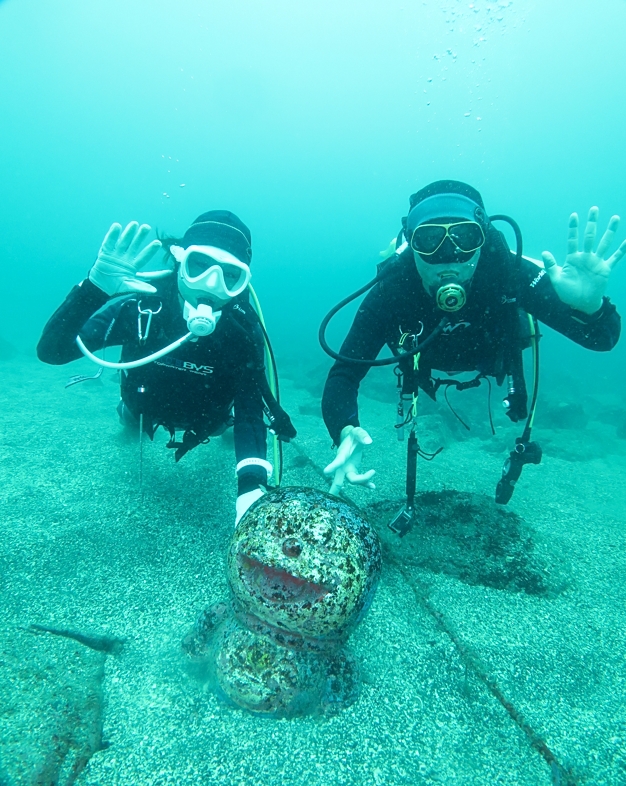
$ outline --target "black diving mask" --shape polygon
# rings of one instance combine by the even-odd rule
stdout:
[[[450,261],[437,254],[448,237],[456,249],[465,254],[472,254],[483,246],[486,238],[482,227],[479,223],[472,221],[463,221],[446,224],[433,223],[421,224],[416,227],[411,236],[410,243],[412,250],[418,253],[427,262],[431,264],[438,264]],[[427,259],[432,255],[433,259]]]

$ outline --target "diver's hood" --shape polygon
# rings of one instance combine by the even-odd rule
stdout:
[[[204,302],[215,308],[227,303],[245,290],[250,280],[250,266],[252,255],[250,230],[233,212],[222,210],[212,210],[199,215],[185,233],[179,245],[172,245],[170,251],[179,264],[177,278],[179,291],[184,300],[194,309]]]
[[[410,197],[410,210],[408,215],[402,219],[404,233],[409,243],[416,227],[422,224],[443,219],[457,219],[478,222],[486,233],[489,223],[480,193],[470,185],[460,181],[442,180],[430,184]],[[438,252],[427,260],[414,251],[413,255],[418,273],[427,292],[436,299],[438,307],[445,311],[456,311],[465,304],[470,283],[479,261],[481,249],[471,253],[463,253],[447,238]]]
[[[402,218],[402,225],[406,239],[410,242],[411,234],[419,224],[445,217],[453,217],[478,222],[486,233],[489,224],[482,197],[478,191],[468,184],[459,181],[449,180],[441,180],[432,183],[410,196],[408,215]]]

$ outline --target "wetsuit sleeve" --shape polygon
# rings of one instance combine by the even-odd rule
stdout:
[[[131,309],[122,309],[125,304],[136,300],[132,294],[111,299],[88,279],[72,289],[64,302],[51,317],[44,329],[37,347],[37,355],[41,361],[54,365],[62,365],[83,356],[75,341],[76,336],[80,335],[87,348],[94,352],[106,346],[123,345],[134,329],[130,319]]]
[[[594,314],[589,315],[572,308],[560,300],[544,269],[523,258],[520,286],[520,300],[522,308],[540,321],[584,347],[596,351],[609,351],[617,344],[621,330],[621,319],[614,305],[605,296],[601,308]]]
[[[75,339],[81,329],[94,313],[100,309],[108,300],[108,296],[86,278],[81,284],[74,287],[60,307],[53,314],[45,326],[37,347],[37,354],[39,359],[47,364],[60,365],[64,364],[83,356],[76,344]],[[97,349],[97,341],[90,341],[89,347]]]
[[[248,458],[266,460],[267,431],[263,418],[262,375],[266,374],[263,363],[264,355],[263,338],[259,327],[255,326],[252,331],[253,345],[252,358],[248,363],[248,367],[241,370],[240,381],[234,400],[234,429],[235,451],[237,464]],[[251,464],[238,469],[238,496],[267,484],[267,470],[257,464]]]
[[[337,360],[330,370],[325,386],[322,399],[322,414],[329,433],[335,445],[339,445],[341,430],[348,425],[359,426],[358,405],[358,392],[360,383],[372,366],[365,364],[355,364]],[[356,315],[349,332],[340,349],[340,354],[357,359],[375,359],[385,344],[388,329],[387,320],[388,308],[385,304],[381,285],[376,285],[365,298]]]

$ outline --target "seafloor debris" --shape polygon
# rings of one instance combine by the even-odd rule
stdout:
[[[405,565],[452,576],[467,584],[482,585],[497,589],[534,595],[556,595],[568,586],[567,571],[561,560],[552,555],[537,537],[531,526],[515,513],[504,509],[487,496],[450,490],[418,494],[416,501],[416,524],[409,535],[401,541],[386,532],[386,523],[397,510],[400,503],[396,500],[374,503],[367,507],[372,522],[379,525],[379,530],[391,553]]]

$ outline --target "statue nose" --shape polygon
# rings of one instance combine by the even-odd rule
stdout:
[[[286,556],[295,558],[300,556],[302,549],[302,545],[297,539],[293,538],[289,538],[284,541],[282,546],[282,550],[285,555]]]

